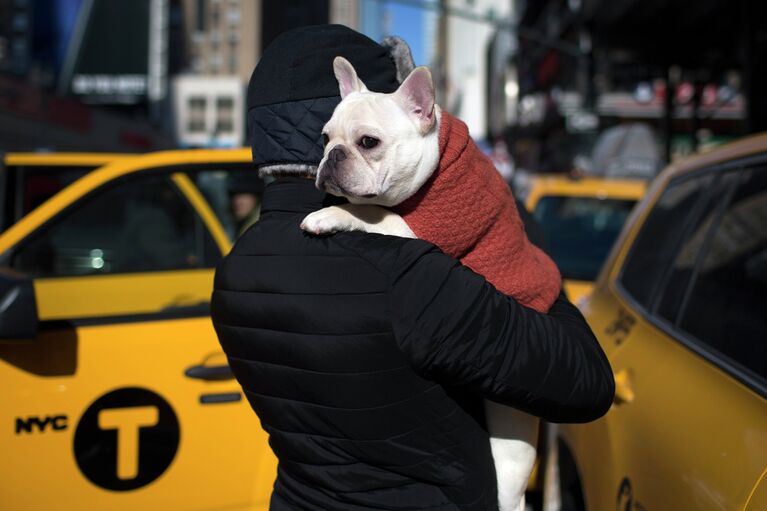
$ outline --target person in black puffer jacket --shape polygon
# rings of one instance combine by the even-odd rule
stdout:
[[[389,93],[398,87],[397,70],[387,49],[343,26],[303,27],[280,35],[265,52],[252,76],[248,93],[248,117],[254,160],[261,173],[278,178],[265,189],[260,220],[247,230],[217,269],[212,304],[212,320],[234,374],[267,433],[279,463],[270,510],[497,510],[496,478],[483,416],[482,397],[497,401],[554,422],[586,422],[604,415],[613,400],[614,384],[609,363],[579,312],[561,295],[548,314],[539,314],[497,291],[482,278],[425,241],[353,232],[317,237],[303,232],[298,225],[307,214],[338,200],[315,189],[312,178],[322,157],[321,128],[340,99],[332,68],[333,58],[340,54],[351,61],[370,90]]]

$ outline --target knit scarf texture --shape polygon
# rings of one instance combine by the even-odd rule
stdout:
[[[487,156],[483,154],[471,138],[466,124],[446,112],[442,112],[439,135],[440,158],[438,168],[417,193],[392,209],[402,216],[418,238],[427,240],[477,273],[483,276],[501,292],[512,297],[521,304],[541,312],[547,312],[561,291],[561,277],[555,263],[541,250],[529,241],[510,189]]]

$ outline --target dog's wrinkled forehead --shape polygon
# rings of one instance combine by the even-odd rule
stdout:
[[[429,132],[435,123],[434,111],[435,107],[434,86],[431,74],[428,68],[422,66],[415,69],[410,73],[395,92],[388,94],[379,94],[370,92],[364,83],[359,79],[353,66],[349,61],[339,56],[334,59],[333,68],[339,85],[339,89],[342,100],[334,113],[335,119],[346,118],[348,109],[353,108],[358,117],[363,117],[383,119],[396,113],[405,113],[420,134],[424,135]],[[369,103],[369,111],[364,112],[358,111],[355,107],[361,102]]]
[[[323,132],[332,137],[343,137],[358,135],[362,131],[373,131],[380,135],[391,130],[391,124],[396,123],[405,115],[390,98],[383,94],[366,92],[352,94],[346,98],[338,105],[331,118],[325,126]]]

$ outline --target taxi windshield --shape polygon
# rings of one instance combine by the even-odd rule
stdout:
[[[548,196],[540,199],[535,208],[533,215],[543,229],[547,244],[548,253],[552,256],[559,268],[563,278],[568,279],[591,281],[595,280],[603,262],[636,201],[632,200],[604,199],[594,197]]]
[[[5,169],[6,176],[5,187],[0,195],[0,208],[4,213],[3,218],[0,222],[0,232],[6,229],[25,216],[44,202],[81,177],[99,167],[95,165],[64,166],[46,165],[30,165],[28,166],[10,166]]]

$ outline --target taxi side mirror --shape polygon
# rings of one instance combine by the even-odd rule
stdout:
[[[38,320],[36,302],[32,279],[6,268],[0,268],[0,340],[35,338],[38,328]]]

